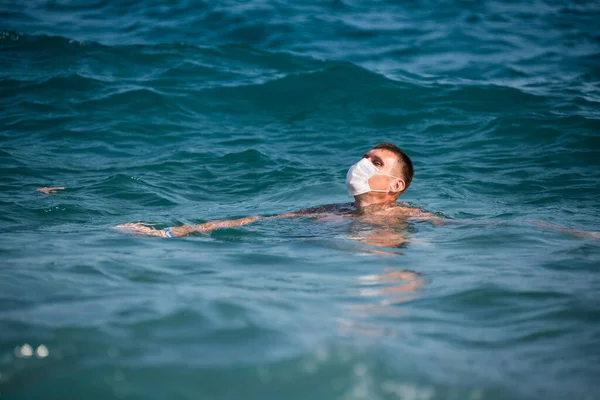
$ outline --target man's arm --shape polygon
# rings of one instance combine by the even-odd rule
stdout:
[[[266,217],[260,216],[251,216],[233,220],[220,220],[207,222],[202,224],[194,225],[184,224],[186,225],[165,228],[161,230],[156,229],[149,224],[139,223],[128,223],[115,226],[114,228],[129,231],[133,233],[151,236],[166,237],[179,237],[186,236],[195,232],[209,232],[216,229],[239,227],[259,220],[263,220],[298,217],[322,217],[332,215],[331,211],[335,205],[325,206],[298,210],[298,211]]]
[[[115,226],[114,228],[129,231],[133,233],[152,236],[165,237],[179,237],[186,236],[195,232],[209,232],[216,229],[239,227],[259,220],[263,220],[279,218],[286,218],[300,216],[300,214],[294,213],[287,213],[269,217],[255,216],[251,216],[233,220],[220,220],[207,222],[202,224],[192,225],[187,224],[180,226],[171,227],[160,230],[154,228],[150,225],[142,223],[128,223]]]
[[[141,223],[128,223],[115,226],[115,228],[124,230],[139,234],[163,237],[179,237],[186,236],[195,232],[209,232],[216,229],[225,228],[231,228],[245,225],[256,221],[260,219],[266,219],[265,217],[252,216],[234,220],[224,220],[212,221],[196,225],[191,225],[187,224],[180,226],[171,227],[160,230],[154,228],[149,225]]]
[[[561,232],[574,237],[579,238],[587,238],[600,239],[600,232],[589,231],[585,231],[578,229],[565,227],[539,221],[527,220],[523,222],[529,223],[545,228],[556,231]]]

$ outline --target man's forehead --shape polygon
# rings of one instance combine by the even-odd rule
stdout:
[[[397,158],[396,154],[389,150],[385,149],[372,149],[367,152],[367,154],[374,156],[376,156],[383,159],[395,162],[397,162]]]

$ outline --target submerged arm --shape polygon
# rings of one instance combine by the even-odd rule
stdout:
[[[447,219],[428,213],[422,213],[424,214],[412,217],[410,219],[425,219],[435,225],[440,226],[448,224],[449,225],[479,224],[486,225],[503,225],[511,223],[522,224],[531,224],[536,226],[563,233],[570,236],[578,238],[587,238],[600,239],[600,232],[593,231],[589,231],[557,225],[540,221],[532,220],[498,221],[479,220],[457,219]]]

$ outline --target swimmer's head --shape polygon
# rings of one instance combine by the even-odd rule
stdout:
[[[394,198],[398,198],[408,188],[412,181],[414,173],[414,169],[411,159],[398,147],[390,143],[379,143],[362,156],[367,159],[376,167],[379,172],[371,177],[368,182],[371,189],[374,190],[385,191]]]

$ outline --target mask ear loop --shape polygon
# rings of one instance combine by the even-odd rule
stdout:
[[[404,186],[404,190],[406,189],[406,185],[405,180],[399,177],[388,174],[378,171],[376,173],[394,178],[394,179],[398,179],[403,182]],[[373,192],[390,192],[387,190],[370,190]]]
[[[378,171],[377,172],[377,173],[388,176],[393,178],[402,180],[404,183],[404,180],[402,178],[388,174]]]

